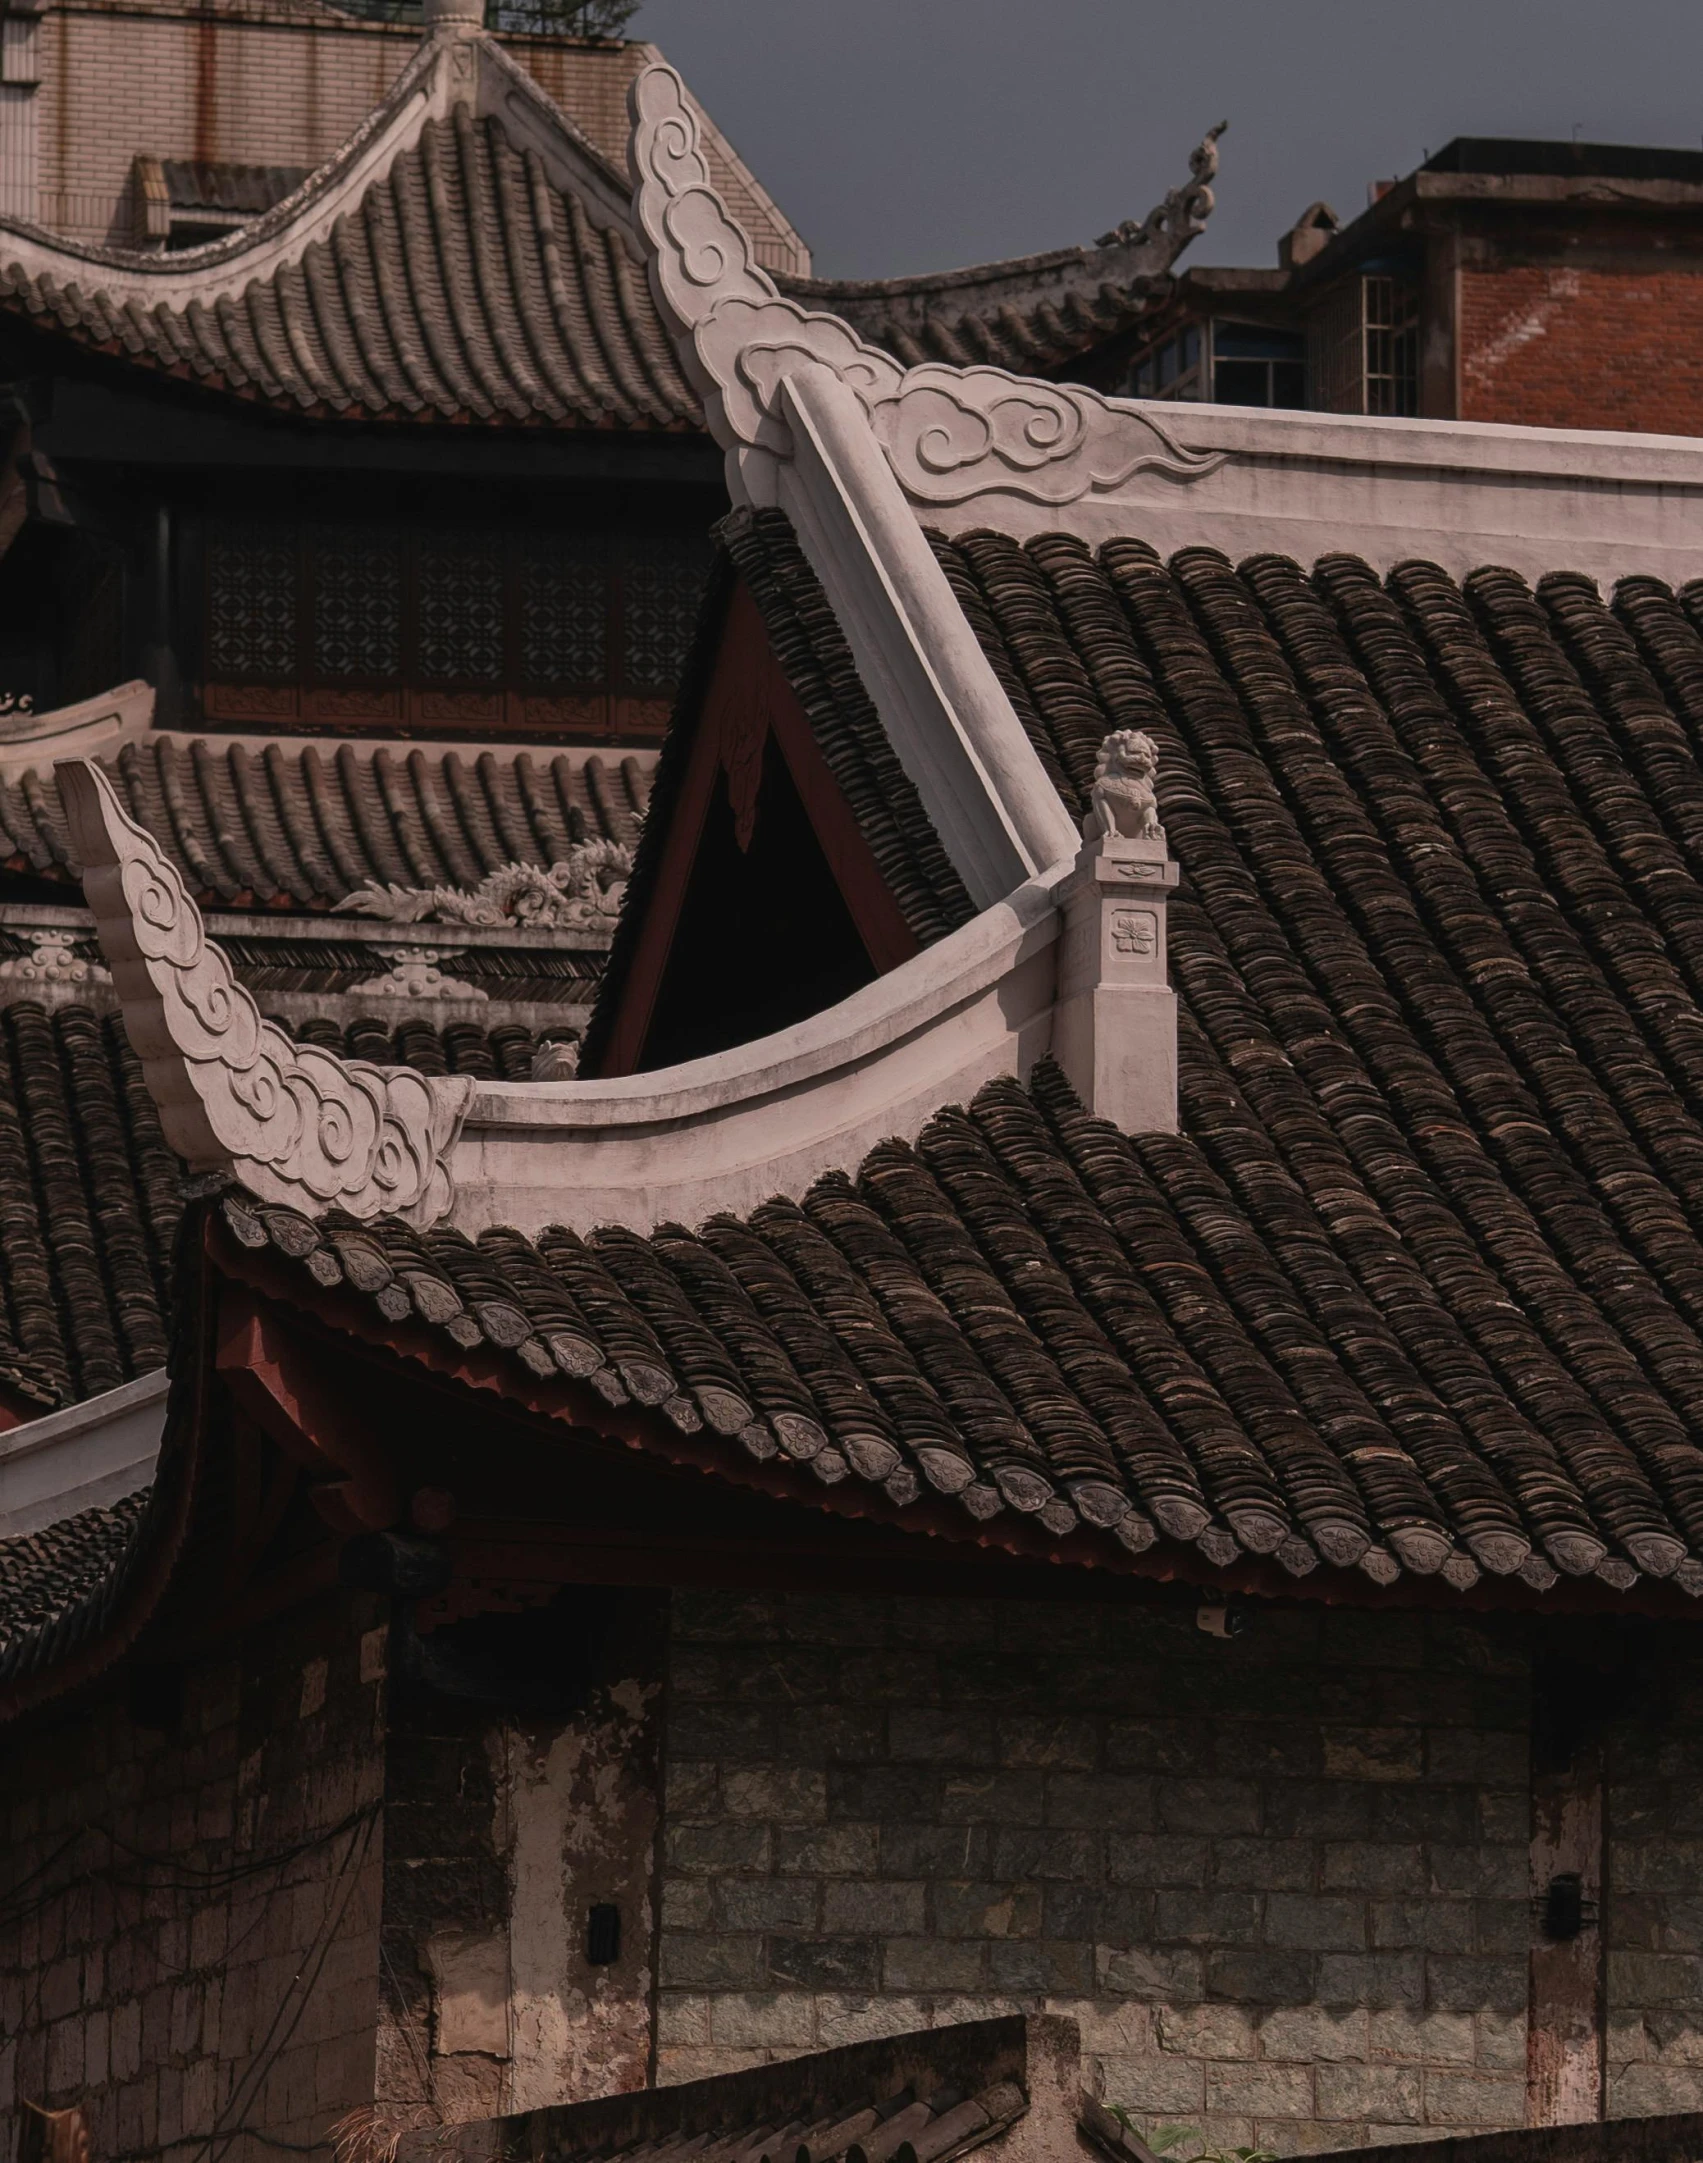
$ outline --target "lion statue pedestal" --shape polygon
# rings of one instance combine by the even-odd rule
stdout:
[[[1179,876],[1157,814],[1157,748],[1145,731],[1125,730],[1109,736],[1101,748],[1076,871],[1061,897],[1067,923],[1061,946],[1052,1050],[1087,1107],[1128,1133],[1177,1130],[1177,1007],[1167,972],[1166,904]]]

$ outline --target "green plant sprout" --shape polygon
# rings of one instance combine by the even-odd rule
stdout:
[[[1172,2159],[1172,2163],[1280,2163],[1276,2152],[1253,2146],[1219,2147],[1205,2145],[1198,2129],[1180,2125],[1160,2126],[1147,2136],[1141,2135],[1128,2110],[1120,2105],[1111,2105],[1108,2111],[1125,2129],[1140,2139],[1156,2155]],[[1184,2143],[1193,2144],[1185,2150]]]

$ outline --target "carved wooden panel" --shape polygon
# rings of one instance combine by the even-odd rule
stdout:
[[[404,544],[400,530],[334,527],[313,528],[306,539],[313,576],[311,673],[317,680],[380,682],[398,677],[402,670],[404,619]]]
[[[623,603],[625,643],[625,688],[638,694],[670,691],[680,682],[696,623],[697,607],[704,583],[706,566],[703,546],[683,539],[659,538],[645,549],[628,555],[623,567]]]
[[[276,680],[294,675],[297,667],[296,630],[299,611],[299,553],[291,534],[256,524],[221,523],[210,536],[207,554],[207,654],[209,675],[222,679]]]
[[[428,536],[418,545],[415,587],[417,616],[416,664],[419,676],[429,683],[494,684],[502,682],[505,663],[506,570],[504,537],[496,536]]]
[[[610,572],[607,547],[601,534],[526,535],[521,545],[519,612],[521,678],[525,687],[601,683],[607,678],[609,650]]]
[[[399,524],[282,524],[217,520],[208,529],[205,553],[202,711],[206,720],[355,730],[532,733],[627,741],[661,735],[692,638],[709,559],[708,543],[694,535],[621,533],[602,529],[411,529]]]

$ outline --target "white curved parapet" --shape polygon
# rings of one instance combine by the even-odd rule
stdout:
[[[857,993],[806,1021],[741,1047],[665,1069],[613,1080],[481,1084],[450,1158],[454,1226],[473,1234],[496,1224],[533,1232],[556,1222],[583,1231],[609,1223],[644,1231],[669,1218],[695,1224],[716,1211],[745,1212],[778,1193],[797,1199],[826,1171],[851,1170],[883,1138],[913,1139],[943,1103],[963,1100],[994,1076],[1023,1073],[1050,1047],[1061,918],[1057,891],[1069,865],[1023,889]]]
[[[1157,828],[1128,866],[1094,869],[1114,844],[1100,837],[850,997],[785,1031],[672,1068],[615,1079],[490,1083],[370,1065],[292,1041],[257,1010],[205,933],[198,908],[150,835],[129,819],[98,767],[64,764],[58,770],[105,954],[167,1138],[195,1171],[228,1173],[252,1194],[316,1217],[335,1207],[364,1218],[394,1211],[421,1228],[444,1221],[471,1235],[498,1224],[531,1233],[558,1222],[583,1231],[610,1222],[646,1232],[661,1220],[749,1210],[776,1193],[798,1199],[824,1172],[852,1170],[884,1138],[913,1139],[939,1108],[1056,1051],[1087,1104],[1140,1131],[1176,1127],[1175,1006],[1164,980],[1166,894],[1176,878]]]
[[[1092,390],[1015,376],[995,367],[925,363],[909,369],[833,315],[811,311],[781,293],[713,184],[694,109],[678,72],[658,59],[635,76],[629,96],[633,125],[629,153],[636,214],[650,251],[652,289],[734,474],[747,470],[746,452],[791,456],[792,435],[780,407],[780,386],[809,368],[824,366],[857,393],[898,480],[914,502],[934,506],[961,503],[993,485],[1054,507],[1117,486],[1142,471],[1183,483],[1212,470],[1219,459],[1178,445],[1153,411],[1108,401]],[[763,500],[763,483],[751,469],[751,494]]]
[[[1165,555],[1190,544],[1217,547],[1233,559],[1275,551],[1310,565],[1324,553],[1354,552],[1382,571],[1418,555],[1456,575],[1492,563],[1535,578],[1562,566],[1605,581],[1644,572],[1676,583],[1703,574],[1703,441],[1686,437],[1140,401],[974,365],[931,362],[907,369],[844,322],[778,292],[712,184],[679,77],[659,62],[633,80],[630,166],[658,304],[725,452],[735,500],[786,505],[820,574],[822,567],[784,479],[804,458],[783,394],[813,373],[833,376],[861,405],[865,426],[915,517],[950,534],[988,527],[1019,537],[1062,529],[1092,544],[1137,535]]]
[[[96,1508],[108,1507],[152,1483],[167,1409],[168,1375],[162,1368],[89,1400],[0,1434],[0,1540],[24,1536]]]

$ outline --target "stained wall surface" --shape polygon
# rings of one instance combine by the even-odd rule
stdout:
[[[343,1594],[234,1644],[228,1655],[157,1676],[8,1733],[0,1766],[0,2151],[12,2155],[23,2105],[86,2108],[93,2152],[107,2163],[162,2152],[187,2139],[229,2134],[232,2160],[273,2153],[251,2134],[304,2142],[372,2094],[383,1842],[381,1712],[385,1627],[374,1602]]]
[[[1703,434],[1703,259],[1694,252],[1668,250],[1660,258],[1629,248],[1612,262],[1559,258],[1541,261],[1491,260],[1462,266],[1457,289],[1458,418],[1539,426]]]

